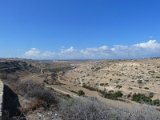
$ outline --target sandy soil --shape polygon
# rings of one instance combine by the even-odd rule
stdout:
[[[116,91],[120,90],[121,91],[126,95],[136,93],[143,93],[145,94],[154,93],[154,99],[156,98],[160,98],[160,92],[159,94],[160,88],[160,59],[145,59],[147,60],[132,61],[134,60],[122,61],[95,61],[84,63],[75,64],[76,68],[67,72],[64,76],[65,80],[66,80],[70,83],[73,83],[74,85],[78,85],[80,86],[84,84],[88,86],[89,86],[103,90],[108,90],[108,91],[112,90]]]

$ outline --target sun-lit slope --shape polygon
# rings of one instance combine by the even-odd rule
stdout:
[[[141,60],[137,61],[133,60],[123,61],[94,61],[85,63],[75,64],[76,68],[72,70],[67,72],[65,75],[66,79],[67,77],[70,83],[71,82],[75,84],[91,86],[102,90],[106,89],[107,90],[120,90],[127,94],[131,93],[131,92],[135,93],[136,92],[147,93],[151,92],[155,93],[155,97],[156,97],[160,98],[159,89],[160,91],[160,59],[148,59],[144,60]]]

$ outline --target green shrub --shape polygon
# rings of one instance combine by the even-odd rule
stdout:
[[[139,84],[142,84],[144,82],[141,80],[137,80],[138,85]]]
[[[97,91],[97,89],[90,86],[88,86],[84,84],[83,87],[92,91]]]
[[[156,78],[160,78],[160,76],[156,76]]]
[[[151,98],[146,96],[143,94],[138,93],[138,94],[135,93],[134,95],[133,93],[132,100],[140,103],[152,104],[152,99]]]
[[[104,86],[106,84],[104,83],[100,83],[100,86]]]
[[[117,86],[115,87],[119,89],[123,87],[121,85],[117,85]]]
[[[150,99],[152,98],[154,94],[152,93],[150,94],[153,94],[148,97],[143,94],[137,93],[139,94],[135,94],[132,96],[132,100],[140,103],[143,103],[151,105],[160,106],[160,100],[158,99],[154,100]]]
[[[102,95],[105,99],[106,98],[114,100],[119,100],[117,99],[123,96],[123,93],[120,91],[115,92],[111,92],[99,91]]]
[[[153,98],[154,94],[153,92],[150,92],[149,95],[150,98]]]
[[[160,100],[158,99],[154,100],[153,101],[153,105],[160,106]]]
[[[81,90],[79,90],[78,93],[79,96],[85,96],[85,92]]]
[[[150,90],[148,89],[150,88],[146,87],[143,89]]]
[[[73,90],[70,91],[74,93],[77,94],[77,92]]]

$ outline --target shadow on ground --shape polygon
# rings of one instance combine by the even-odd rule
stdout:
[[[21,120],[26,120],[26,119],[24,115],[25,114],[22,114],[19,108],[21,107],[19,101],[18,96],[6,85],[4,85],[3,101],[2,110],[2,120],[18,120],[16,119]]]

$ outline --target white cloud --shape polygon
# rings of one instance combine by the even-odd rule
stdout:
[[[42,57],[52,57],[55,53],[50,51],[46,51],[41,53]]]
[[[160,57],[160,43],[159,43],[155,40],[149,40],[149,41],[141,43],[136,44],[129,46],[125,46],[121,45],[115,46],[111,49],[113,51],[114,57],[123,58],[137,58],[152,57]]]
[[[64,54],[71,54],[75,52],[77,50],[73,49],[75,48],[71,46],[70,48],[65,49],[61,49],[61,53]]]
[[[155,40],[150,40],[147,42],[137,44],[133,45],[136,47],[149,49],[153,49],[160,48],[160,44]]]
[[[80,59],[81,57],[80,55],[80,51],[79,51],[72,46],[71,47],[64,49],[66,48],[61,49],[60,52],[57,53],[58,60],[59,59]]]
[[[31,48],[29,51],[25,52],[25,56],[30,57],[32,57],[39,56],[41,52],[37,49],[35,48]]]
[[[160,57],[160,43],[155,40],[149,40],[149,41],[131,45],[130,46],[122,45],[114,45],[113,47],[109,47],[105,45],[98,47],[90,48],[86,48],[78,50],[76,49],[72,46],[68,48],[64,48],[57,52],[49,51],[42,51],[35,48],[32,48],[26,52],[25,53],[25,57],[29,58],[44,59],[49,59],[47,58],[54,59],[80,59],[87,58],[85,59],[106,58],[112,59],[127,58],[135,58],[154,57]]]
[[[25,51],[25,55],[23,55],[27,58],[32,58],[35,59],[33,58],[40,59],[49,58],[53,56],[54,54],[54,52],[48,51],[40,51],[40,50],[36,48],[32,48],[26,52]]]
[[[103,45],[104,46],[101,46],[97,48],[88,48],[80,50],[81,55],[84,57],[89,57],[98,58],[102,58],[107,56],[110,50],[109,49],[107,46]]]
[[[106,45],[102,45],[104,46],[99,47],[99,50],[103,51],[108,50],[108,47]]]

